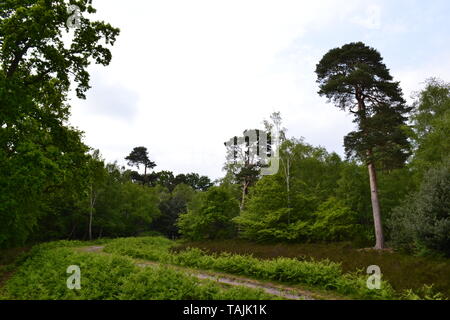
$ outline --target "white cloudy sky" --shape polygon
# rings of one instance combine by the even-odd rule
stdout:
[[[343,138],[353,127],[350,117],[318,96],[314,70],[316,64],[329,49],[354,41],[362,41],[380,51],[396,80],[400,81],[406,98],[421,87],[426,78],[434,76],[450,81],[450,3],[446,0],[388,0],[372,1],[346,0],[286,1],[238,0],[136,0],[130,1],[108,0],[93,0],[98,11],[96,19],[104,20],[121,29],[121,35],[112,50],[113,60],[109,67],[91,67],[92,87],[84,102],[73,98],[71,124],[84,131],[86,144],[99,149],[106,160],[125,164],[124,157],[136,146],[146,146],[157,165],[156,170],[169,170],[179,173],[195,172],[215,178],[223,175],[221,170],[225,155],[224,141],[248,128],[261,127],[261,121],[275,111],[281,111],[289,136],[305,137],[306,141],[343,154]]]

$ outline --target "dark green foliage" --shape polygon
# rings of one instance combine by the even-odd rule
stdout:
[[[382,168],[390,168],[401,167],[409,155],[409,144],[404,129],[406,120],[405,115],[410,109],[406,105],[398,82],[394,82],[379,52],[361,42],[347,44],[331,50],[324,56],[317,66],[316,71],[320,88],[319,94],[325,96],[341,109],[351,111],[356,116],[354,121],[358,126],[358,130],[347,135],[344,140],[346,151],[349,157],[354,156],[369,163],[374,162],[379,163]]]
[[[1,2],[2,19],[0,25],[0,35],[2,39],[1,63],[2,73],[8,79],[13,81],[20,78],[25,81],[21,84],[34,89],[40,88],[44,90],[49,89],[51,84],[55,85],[62,97],[70,84],[70,75],[74,76],[75,81],[78,85],[76,89],[77,95],[83,98],[85,93],[89,88],[89,75],[86,70],[93,60],[98,64],[108,65],[111,59],[110,50],[99,43],[113,44],[120,31],[105,22],[91,21],[87,18],[88,13],[95,13],[95,9],[91,5],[90,1],[84,0],[75,0],[70,3],[78,6],[83,16],[80,20],[80,26],[76,30],[70,47],[65,46],[63,40],[63,31],[68,31],[67,22],[70,15],[67,10],[69,4],[63,0],[51,1],[8,1]]]
[[[181,214],[187,212],[188,205],[192,200],[195,195],[195,191],[190,186],[183,184],[178,184],[171,193],[163,190],[159,193],[160,202],[159,207],[161,214],[152,224],[152,229],[156,230],[170,238],[174,238],[179,236],[178,227],[176,226],[176,222]]]
[[[83,180],[87,171],[88,158],[85,154],[87,147],[81,143],[79,133],[69,128],[61,128],[55,131],[54,135],[40,129],[35,120],[31,120],[21,128],[27,132],[20,133],[20,138],[11,140],[8,135],[9,128],[0,128],[1,144],[15,146],[10,151],[0,147],[0,247],[23,244],[34,233],[42,218],[55,212],[52,204],[56,198],[63,197],[67,199],[78,198],[81,191],[85,184]],[[31,123],[36,123],[31,127],[27,126]]]
[[[399,206],[410,193],[418,189],[417,183],[414,178],[414,172],[408,166],[400,169],[396,169],[386,172],[381,172],[378,176],[380,203],[383,210],[383,221],[386,225],[390,218],[394,209]],[[391,234],[389,228],[386,228],[386,238],[390,239]]]
[[[147,169],[152,169],[156,167],[156,163],[150,160],[147,149],[148,148],[140,146],[142,147],[135,147],[127,157],[124,158],[127,160],[129,166],[136,166],[139,170],[139,166],[144,166],[144,174],[140,176],[138,172],[133,172],[133,178],[138,181],[141,181],[143,185],[148,184],[149,177],[147,175]]]
[[[231,220],[239,214],[239,207],[238,202],[234,199],[233,195],[227,188],[221,187],[212,187],[207,192],[201,193],[197,193],[188,207],[188,212],[180,215],[179,219],[177,224],[182,235],[190,239],[217,239],[233,237],[236,233],[236,229],[235,225]]]
[[[99,194],[95,207],[94,230],[94,236],[99,237],[103,236],[110,237],[136,235],[142,232],[149,231],[151,223],[160,213],[158,206],[159,200],[157,190],[139,185],[131,182],[123,174],[116,165],[109,165],[107,169],[108,171],[108,179],[102,187],[104,191]]]
[[[417,253],[435,253],[449,255],[449,238],[450,230],[448,226],[449,222],[449,197],[448,181],[450,162],[448,138],[450,134],[450,84],[434,79],[429,79],[424,90],[419,93],[414,104],[412,137],[415,148],[415,153],[411,162],[410,184],[420,186],[416,191],[413,187],[409,196],[405,198],[401,205],[395,209],[389,224],[392,236],[392,245],[401,249]],[[391,186],[395,183],[391,182]]]
[[[174,186],[181,184],[185,184],[189,186],[195,190],[202,191],[207,191],[211,186],[212,188],[213,184],[210,179],[206,176],[200,176],[199,174],[195,173],[189,173],[187,174],[180,174],[175,177],[173,183]]]
[[[175,186],[174,183],[174,178],[175,180],[174,174],[170,171],[163,171],[159,172],[152,172],[152,173],[148,175],[148,180],[150,185],[153,186],[157,186],[157,185],[161,186],[170,191],[172,191]]]
[[[91,159],[91,165],[84,175],[84,189],[80,188],[78,193],[67,193],[72,192],[74,186],[59,189],[49,197],[48,208],[49,214],[41,219],[39,224],[36,228],[37,232],[34,233],[30,239],[34,241],[44,241],[64,238],[75,239],[89,239],[89,226],[90,214],[92,208],[92,238],[127,236],[133,236],[151,230],[151,222],[161,214],[158,207],[160,200],[158,190],[142,186],[131,182],[126,171],[124,172],[114,164],[104,165],[102,161]]]
[[[240,184],[247,186],[246,189],[247,191],[250,186],[252,186],[258,181],[260,173],[260,167],[256,165],[250,164],[248,164],[238,169],[235,173],[235,178],[237,183]]]
[[[167,189],[171,192],[175,189],[177,185],[184,184],[190,186],[192,189],[200,191],[207,191],[213,184],[210,179],[206,176],[201,176],[196,173],[180,174],[176,176],[170,171],[163,171],[159,172],[154,172],[148,175],[147,179],[151,186],[155,186],[159,185]],[[142,179],[142,177],[136,178],[136,180]],[[135,175],[139,175],[136,172]]]
[[[355,115],[354,121],[358,126],[358,131],[349,133],[344,140],[346,151],[348,157],[355,157],[368,163],[372,162],[379,163],[382,169],[401,167],[409,155],[409,143],[404,129],[406,120],[405,114],[411,110],[406,105],[398,82],[394,82],[379,52],[361,42],[347,44],[331,50],[326,54],[317,65],[316,72],[320,89],[319,94],[325,96],[339,108],[347,110]]]
[[[387,105],[383,105],[378,107],[372,116],[366,116],[355,121],[359,126],[359,131],[349,133],[344,139],[344,143],[347,157],[376,163],[379,168],[383,170],[388,170],[398,168],[402,168],[411,153],[408,139],[406,132],[406,122],[407,118],[403,115],[408,111],[405,107],[404,110],[398,110]],[[368,155],[368,150],[372,150],[372,155]]]
[[[0,216],[0,246],[9,246],[24,243],[34,233],[42,218],[58,211],[51,205],[57,197],[79,198],[81,190],[86,187],[85,175],[88,159],[86,153],[88,149],[81,141],[81,133],[67,125],[71,107],[66,103],[71,84],[76,85],[75,90],[79,98],[84,98],[89,86],[89,74],[86,69],[93,62],[107,66],[112,58],[108,47],[114,43],[120,31],[103,22],[88,20],[88,13],[96,12],[88,0],[70,1],[79,7],[84,16],[69,45],[63,39],[69,15],[67,11],[68,5],[67,1],[1,1],[0,40]]]
[[[132,151],[125,159],[128,161],[128,165],[132,166],[136,166],[139,170],[139,166],[142,165],[147,168],[152,168],[156,166],[154,162],[149,159],[148,154],[147,148],[143,147],[135,147]]]
[[[402,205],[394,210],[390,221],[391,235],[392,241],[395,246],[410,251],[422,253],[429,252],[437,252],[450,256],[450,167],[448,164],[439,168],[429,170],[426,174],[419,191],[415,192],[408,196]]]

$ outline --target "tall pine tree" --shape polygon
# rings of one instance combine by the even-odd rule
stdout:
[[[345,44],[340,48],[335,48],[326,53],[316,67],[316,72],[320,89],[319,95],[325,96],[338,107],[353,114],[357,130],[348,134],[344,139],[345,150],[348,158],[355,158],[363,162],[368,166],[370,181],[371,197],[376,239],[375,249],[384,249],[384,240],[378,192],[376,168],[389,169],[400,167],[404,164],[410,153],[410,147],[405,130],[406,124],[406,114],[411,110],[406,105],[399,83],[394,81],[379,52],[361,42]]]
[[[139,166],[142,165],[144,166],[144,175],[142,181],[143,185],[145,184],[148,179],[147,174],[147,168],[152,169],[156,167],[156,163],[150,160],[147,149],[146,147],[141,146],[139,147],[135,147],[131,152],[131,153],[124,159],[128,161],[128,165],[131,166],[136,166],[139,170]]]

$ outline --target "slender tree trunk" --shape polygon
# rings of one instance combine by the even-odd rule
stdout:
[[[68,237],[68,240],[71,240],[72,239],[72,235],[73,235],[77,226],[77,224],[74,224],[74,225]]]
[[[384,240],[383,230],[382,226],[381,215],[378,193],[377,179],[375,167],[373,163],[370,163],[368,166],[370,183],[372,208],[373,214],[375,231],[376,241],[375,249],[382,249],[385,247]]]
[[[245,198],[247,191],[247,187],[248,189],[249,182],[244,182],[243,185],[243,189],[241,202],[240,207],[240,211],[243,211],[245,203]]]
[[[369,162],[368,166],[370,183],[371,195],[371,200],[373,215],[375,232],[376,240],[375,249],[379,250],[385,248],[383,230],[381,218],[381,213],[379,200],[378,195],[378,191],[376,171],[375,166],[372,159],[370,159],[372,155],[372,151],[370,148],[367,152],[367,157],[369,158]],[[366,119],[366,108],[363,99],[361,95],[361,91],[357,88],[355,88],[357,93],[356,94],[356,98],[358,102],[358,108],[359,112],[363,112],[362,119]]]
[[[93,211],[93,193],[92,186],[91,184],[90,197],[90,210],[89,227],[88,233],[89,235],[89,240],[92,240],[92,229]]]
[[[93,210],[95,205],[96,199],[96,194],[94,193],[92,185],[91,184],[90,191],[90,211],[89,224],[89,228],[88,232],[89,240],[92,240],[92,230],[93,214]]]
[[[287,158],[286,163],[285,172],[286,178],[287,196],[287,207],[290,209],[290,162],[290,158]],[[290,210],[289,211],[288,214],[288,224],[290,224]]]
[[[244,182],[243,184],[243,188],[242,197],[240,205],[240,212],[242,212],[244,208],[245,202],[246,191],[248,184],[247,186],[247,182]],[[238,235],[240,235],[241,231],[241,226],[239,223],[237,226],[238,229],[237,230]]]
[[[143,185],[145,185],[146,181],[146,177],[147,179],[146,174],[147,170],[147,166],[145,164],[144,171]]]

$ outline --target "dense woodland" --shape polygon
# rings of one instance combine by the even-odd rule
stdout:
[[[193,240],[242,238],[262,242],[326,242],[349,241],[358,246],[383,248],[387,246],[414,254],[450,255],[450,82],[432,78],[426,80],[423,90],[417,93],[413,104],[406,104],[398,82],[394,81],[377,50],[359,42],[330,50],[317,65],[318,93],[329,100],[329,108],[338,107],[354,116],[355,131],[342,138],[346,152],[346,159],[319,146],[311,145],[301,137],[289,137],[289,132],[282,128],[281,113],[273,113],[261,129],[276,129],[280,134],[280,143],[270,145],[279,152],[280,166],[276,175],[261,176],[262,163],[247,156],[251,147],[247,142],[237,146],[244,161],[238,162],[233,152],[224,147],[224,177],[214,182],[196,173],[176,174],[169,171],[157,171],[158,164],[152,161],[151,146],[130,146],[130,153],[122,156],[128,163],[128,168],[104,161],[99,150],[93,150],[83,142],[83,133],[70,126],[68,94],[74,88],[79,99],[84,99],[89,86],[88,66],[93,63],[107,66],[113,58],[110,49],[121,32],[109,24],[83,18],[68,47],[62,39],[68,30],[65,1],[7,1],[0,3],[0,248],[59,239],[90,239],[159,234],[172,238],[182,237]],[[88,1],[72,1],[84,12],[94,12]]]

